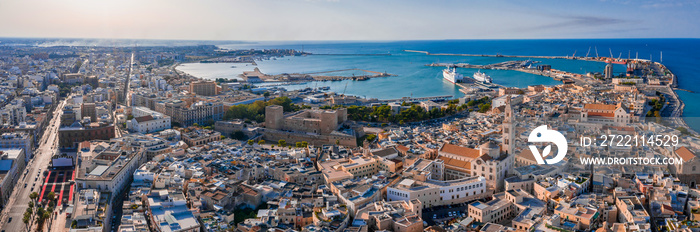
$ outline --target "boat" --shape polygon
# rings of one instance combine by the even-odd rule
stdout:
[[[322,86],[324,87],[319,87],[319,90],[324,90],[322,91],[330,90],[330,87],[328,86]]]
[[[477,81],[483,82],[486,83],[492,83],[492,78],[488,75],[484,73],[479,70],[475,74],[474,72],[473,78]]]
[[[454,84],[455,84],[462,81],[463,77],[461,74],[457,73],[456,72],[456,68],[454,67],[449,67],[449,66],[444,70],[443,71],[443,76],[445,80],[449,81]]]

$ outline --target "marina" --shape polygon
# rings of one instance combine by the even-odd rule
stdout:
[[[522,88],[533,85],[557,85],[563,82],[595,81],[585,75],[589,73],[602,73],[606,65],[605,61],[612,61],[616,76],[626,69],[617,59],[635,61],[642,57],[655,62],[660,60],[659,50],[664,49],[663,64],[672,65],[674,76],[672,80],[674,91],[686,107],[682,115],[688,117],[687,122],[692,128],[700,128],[700,121],[694,119],[700,114],[696,109],[699,102],[692,100],[698,98],[696,80],[682,76],[691,76],[699,71],[693,66],[687,65],[697,63],[697,59],[687,57],[687,49],[671,49],[663,46],[668,43],[678,44],[678,48],[690,46],[692,41],[663,39],[657,40],[633,39],[611,40],[589,40],[504,40],[408,41],[399,43],[387,42],[376,43],[352,42],[341,44],[306,44],[304,51],[315,54],[339,54],[328,55],[289,56],[257,62],[257,66],[236,65],[236,68],[231,68],[231,64],[210,64],[190,63],[178,65],[177,69],[186,73],[206,79],[226,78],[242,80],[238,75],[257,67],[268,74],[275,75],[286,73],[308,73],[356,68],[390,73],[397,76],[390,78],[372,78],[366,81],[354,81],[349,78],[339,81],[324,82],[323,86],[329,86],[331,92],[340,92],[364,98],[397,99],[407,96],[424,97],[442,95],[463,96],[467,91],[458,85],[443,80],[442,70],[446,67],[438,64],[464,64],[463,68],[458,66],[456,72],[466,77],[470,77],[479,69],[491,76],[495,85]],[[530,59],[534,66],[546,64],[551,65],[552,70],[545,72],[534,69],[524,69],[497,67],[490,69],[486,66],[511,61]],[[270,43],[244,46],[237,44],[219,46],[223,48],[297,49],[303,46],[298,44]],[[289,90],[312,88],[321,85],[312,80],[300,82],[283,82],[290,85],[274,84]],[[596,55],[594,47],[612,48],[613,58]],[[498,50],[500,54],[523,54],[516,57],[502,55],[480,56],[464,56],[460,54],[488,54]],[[392,54],[377,56],[353,56],[352,53],[363,54]],[[620,52],[630,54],[624,58],[620,57]],[[590,46],[590,53],[587,59],[586,53]],[[474,83],[466,83],[470,86],[477,87]]]

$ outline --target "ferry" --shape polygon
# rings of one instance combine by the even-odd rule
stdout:
[[[448,67],[444,70],[443,71],[443,75],[444,79],[449,81],[454,84],[455,84],[462,81],[463,77],[461,74],[457,73],[456,72],[456,68],[452,67],[453,68]]]
[[[474,72],[473,78],[477,81],[483,82],[486,83],[492,83],[492,78],[488,75],[484,73],[479,70],[475,74]]]

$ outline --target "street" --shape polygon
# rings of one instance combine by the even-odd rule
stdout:
[[[42,178],[41,172],[47,169],[50,163],[52,156],[56,150],[58,139],[58,129],[62,113],[62,109],[65,103],[65,99],[54,110],[52,118],[44,132],[34,153],[34,158],[30,160],[26,167],[25,173],[18,181],[12,192],[12,196],[3,210],[0,219],[0,226],[2,230],[15,232],[26,231],[27,227],[22,221],[23,215],[27,208],[30,200],[29,196],[32,192],[36,192],[40,191]],[[31,222],[36,225],[36,220]],[[10,217],[13,219],[8,223]]]

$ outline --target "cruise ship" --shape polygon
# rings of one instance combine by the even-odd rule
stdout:
[[[453,68],[448,67],[444,70],[443,71],[443,75],[444,79],[449,81],[454,84],[462,81],[463,77],[461,74],[457,73],[456,72],[456,68],[452,67]]]
[[[475,74],[474,72],[473,78],[477,81],[483,82],[486,83],[492,83],[492,78],[488,75],[484,73],[479,70]]]

